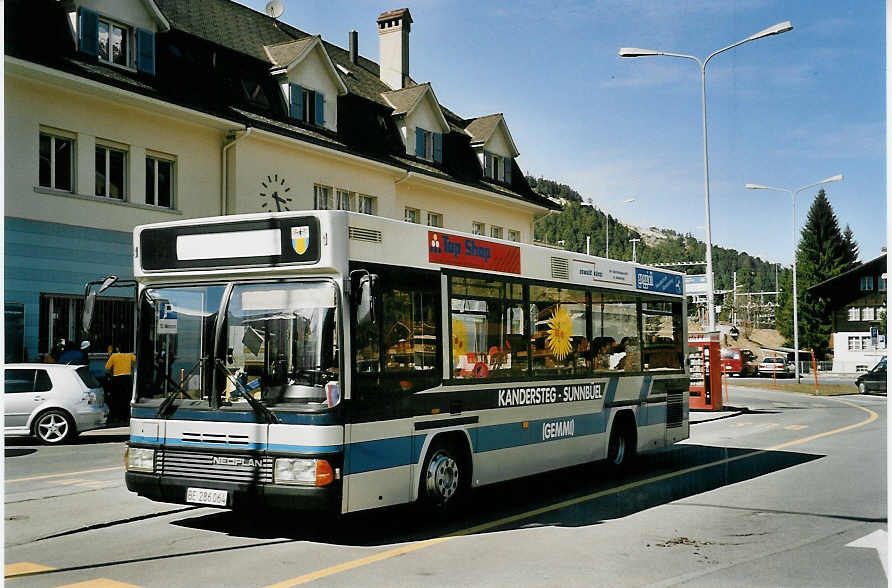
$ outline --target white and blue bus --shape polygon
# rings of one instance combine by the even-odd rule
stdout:
[[[134,274],[138,282],[137,358],[125,476],[128,489],[156,501],[236,508],[258,506],[350,512],[419,500],[447,506],[475,487],[596,460],[620,467],[638,452],[666,447],[689,436],[685,303],[682,275],[638,265],[342,211],[307,211],[208,218],[136,227]]]

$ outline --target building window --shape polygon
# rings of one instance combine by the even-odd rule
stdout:
[[[489,167],[489,172],[488,177],[495,180],[499,181],[503,179],[503,162],[501,157],[492,153],[488,153],[486,156],[490,158]]]
[[[355,193],[348,191],[338,189],[336,192],[336,208],[339,210],[350,211],[354,210]]]
[[[100,61],[119,65],[129,67],[131,62],[129,54],[130,53],[129,46],[130,31],[128,28],[108,20],[100,18],[98,22],[98,57]]]
[[[848,346],[847,344],[848,351],[860,351],[860,336],[850,336],[848,339]]]
[[[118,347],[124,352],[132,352],[134,339],[133,300],[128,298],[114,298],[103,296],[95,300],[94,317],[90,335],[90,353],[106,353],[109,346]],[[61,339],[75,342],[80,333],[80,318],[83,311],[83,297],[46,294],[40,294],[39,319],[38,353],[50,353]]]
[[[503,238],[503,227],[491,226],[490,231],[490,236],[494,238],[501,239]]]
[[[861,276],[860,281],[860,291],[873,291],[873,276]]]
[[[168,208],[173,208],[174,172],[175,168],[174,161],[153,156],[146,156],[146,192],[145,204]]]
[[[324,112],[324,95],[320,92],[304,88],[296,84],[289,84],[289,116],[294,119],[318,126],[324,126],[325,119]]]
[[[484,177],[500,182],[511,183],[511,173],[512,159],[508,157],[504,157],[488,151],[483,151]]]
[[[481,236],[485,235],[485,225],[486,224],[474,221],[472,224],[472,234]]]
[[[861,314],[863,321],[871,321],[875,319],[874,307],[863,307]]]
[[[508,231],[508,239],[509,241],[520,242],[520,232],[516,230],[511,230],[510,228]]]
[[[316,185],[314,185],[314,209],[319,210],[328,210],[333,209],[332,187],[320,185]]]
[[[95,150],[95,195],[122,200],[126,200],[126,189],[127,151],[97,144]]]
[[[411,223],[420,224],[420,211],[417,209],[406,207],[404,210],[404,221]]]
[[[848,310],[848,321],[861,321],[860,314],[860,308],[856,307],[850,307]]]
[[[39,185],[43,187],[68,191],[73,191],[73,181],[74,140],[71,138],[59,136],[41,132],[39,136]]]
[[[415,132],[416,141],[415,148],[415,155],[420,158],[440,163],[442,162],[443,140],[443,134],[429,131],[420,127],[416,127]]]
[[[358,196],[357,211],[364,214],[375,215],[377,212],[377,197],[361,194]]]
[[[878,277],[878,287],[879,291],[884,292],[887,290],[886,279],[886,274],[884,274]]]
[[[443,218],[442,214],[432,212],[428,212],[427,217],[427,225],[432,227],[443,228]]]

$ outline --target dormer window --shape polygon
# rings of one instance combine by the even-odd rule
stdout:
[[[78,48],[81,52],[96,57],[99,62],[135,69],[151,75],[155,75],[155,45],[154,32],[120,23],[85,7],[80,7],[78,15],[77,25],[78,39]]]
[[[131,67],[130,48],[130,37],[131,33],[130,29],[109,20],[102,18],[98,18],[98,60],[127,67]]]
[[[442,161],[442,150],[443,134],[429,131],[420,127],[416,127],[416,138],[415,155],[420,158],[441,163]]]
[[[301,87],[297,84],[289,84],[290,101],[289,110],[289,116],[293,119],[302,121],[306,123],[318,126],[324,126],[325,121],[324,112],[325,96],[320,92]]]
[[[513,162],[511,158],[501,156],[492,152],[484,151],[484,176],[489,179],[510,184],[511,182],[511,170]]]

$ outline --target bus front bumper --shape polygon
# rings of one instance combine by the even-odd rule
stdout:
[[[124,474],[128,490],[155,501],[182,504],[192,504],[235,509],[264,507],[274,509],[328,511],[340,511],[341,484],[338,480],[324,487],[316,487],[263,483],[249,484],[180,478],[172,476],[162,476],[157,474],[129,471]],[[221,490],[226,492],[226,504],[212,504],[187,501],[187,492],[189,488],[212,490]]]

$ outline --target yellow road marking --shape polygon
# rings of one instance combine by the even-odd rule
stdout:
[[[47,479],[79,475],[93,473],[104,472],[118,470],[122,470],[124,466],[113,466],[115,467],[100,468],[96,469],[54,474],[49,474],[13,479],[7,479],[5,483],[9,483]]]
[[[415,551],[439,543],[449,540],[452,537],[446,536],[403,546],[373,555],[314,572],[275,584],[271,585],[266,588],[284,588],[305,583],[358,567],[387,559]]]
[[[359,567],[401,555],[447,541],[453,538],[483,532],[515,522],[631,489],[689,474],[698,471],[756,456],[847,431],[866,425],[877,419],[879,415],[870,409],[845,400],[832,399],[868,413],[870,417],[857,423],[821,433],[732,457],[703,464],[633,482],[587,495],[485,523],[440,537],[401,547],[306,574],[271,585],[266,588],[287,588],[319,579]]]
[[[19,562],[5,565],[4,570],[4,577],[7,578],[23,575],[54,570],[55,568],[29,562]]]
[[[808,427],[806,426],[808,425],[793,424],[795,425],[790,425],[783,428],[786,430],[800,430]]]
[[[138,586],[105,578],[96,579],[72,584],[68,584],[57,587],[58,588],[139,588]]]

